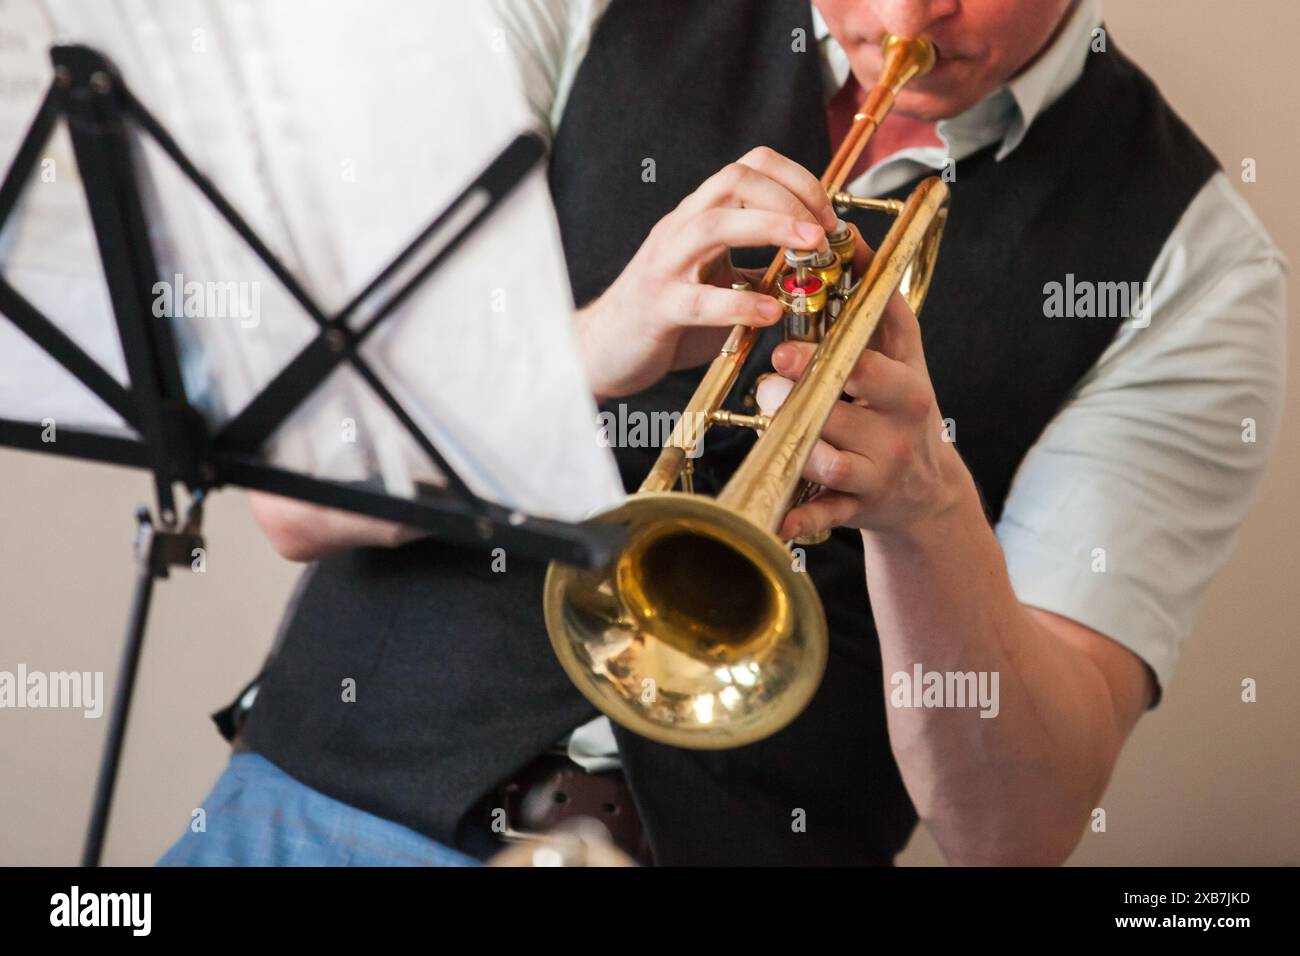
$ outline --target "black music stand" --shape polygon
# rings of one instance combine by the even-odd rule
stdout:
[[[131,384],[126,388],[0,276],[0,312],[130,425],[139,438],[60,428],[55,442],[42,441],[42,425],[0,418],[0,445],[145,469],[153,473],[158,519],[143,505],[137,510],[137,579],[82,864],[99,864],[154,582],[168,576],[170,566],[190,565],[194,548],[202,547],[201,524],[205,498],[213,490],[229,484],[419,527],[460,545],[507,548],[525,557],[596,567],[607,562],[624,537],[622,529],[596,522],[567,523],[528,516],[475,496],[357,352],[363,342],[517,186],[544,155],[544,142],[533,133],[518,136],[433,222],[336,315],[326,315],[130,90],[108,57],[84,45],[52,46],[54,79],[0,187],[0,231],[9,219],[59,117],[67,121]],[[153,139],[265,264],[317,325],[320,331],[242,411],[214,432],[185,398],[179,354],[167,319],[154,320],[150,305],[159,275],[152,251],[130,137],[132,127]],[[446,479],[446,487],[408,499],[277,468],[260,460],[264,442],[344,362],[359,374]],[[487,199],[453,234],[434,240],[441,226],[471,200]],[[191,501],[182,520],[178,518],[174,485],[186,487]],[[355,330],[346,322],[364,306],[369,317]]]

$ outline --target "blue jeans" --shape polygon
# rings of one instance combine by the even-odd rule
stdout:
[[[401,825],[347,805],[308,788],[256,753],[235,753],[203,805],[205,829],[197,833],[193,825],[157,863],[161,866],[478,866],[478,860]]]

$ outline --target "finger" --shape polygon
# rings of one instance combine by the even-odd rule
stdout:
[[[838,218],[832,206],[825,188],[821,184],[817,177],[803,166],[768,147],[757,147],[741,158],[738,162],[756,170],[782,185],[801,200],[816,217],[818,222],[828,231],[834,229]]]
[[[914,367],[924,367],[924,359],[921,341],[919,321],[902,295],[896,291],[891,297],[870,342],[871,347],[892,358]],[[856,225],[848,223],[856,238],[853,268],[853,277],[859,280],[864,277],[874,257],[874,251],[865,241]]]
[[[719,207],[711,207],[685,219],[673,228],[665,256],[665,265],[671,270],[683,270],[712,257],[729,247],[755,247],[770,246],[804,248],[816,248],[827,241],[821,226],[791,216],[766,210]]]
[[[880,456],[880,449],[888,449],[892,443],[892,436],[897,433],[896,424],[891,417],[878,411],[847,402],[841,401],[835,404],[820,433],[820,438],[831,447],[864,457],[873,461]]]
[[[778,535],[784,541],[844,525],[853,519],[861,507],[861,502],[849,495],[828,491],[793,509],[785,516]]]
[[[760,377],[754,395],[761,414],[771,416],[781,407],[792,388],[794,384],[792,380],[780,374],[771,374]]]
[[[782,311],[778,302],[769,296],[753,292],[744,292],[707,285],[682,282],[671,285],[664,292],[664,304],[674,317],[674,326],[703,326],[718,327],[739,324],[760,327],[770,326],[780,320]]]
[[[842,401],[836,403],[821,432],[821,438],[833,447],[868,456],[873,436],[882,431],[883,420],[879,413]],[[761,413],[769,417],[775,414],[784,403],[794,385],[791,380],[779,374],[771,374],[761,378],[755,390],[755,397]],[[825,452],[813,451],[815,455],[825,456]]]
[[[856,238],[852,268],[854,278],[861,278],[866,272],[874,256],[874,251],[866,242],[857,226],[850,222],[848,226]]]
[[[842,401],[833,407],[803,473],[803,477],[835,487],[845,479],[835,471],[844,464],[834,460],[833,452],[838,450],[864,459],[875,469],[873,481],[883,472],[876,467],[877,459],[897,461],[902,453],[897,436],[899,432],[887,415],[879,411]],[[774,415],[788,397],[794,383],[780,374],[773,374],[761,379],[754,394],[761,413],[768,416]],[[857,485],[840,489],[861,492],[867,486]]]
[[[781,213],[826,228],[821,217],[809,208],[805,201],[780,182],[744,163],[739,162],[728,165],[715,174],[679,204],[678,211],[688,218],[712,207],[751,208]]]
[[[901,294],[896,291],[891,297],[870,342],[870,347],[889,357],[916,369],[925,369],[919,321]]]
[[[914,369],[873,349],[866,349],[859,357],[844,384],[844,391],[857,403],[882,412],[900,412],[908,414],[921,410],[928,412],[931,396],[930,390]],[[783,342],[773,351],[772,364],[776,371],[788,379],[796,379],[802,375],[816,349],[814,343]]]
[[[803,478],[821,485],[831,491],[841,492],[861,498],[869,498],[877,493],[883,486],[883,472],[872,459],[863,454],[833,446],[823,437],[816,442],[801,473]]]

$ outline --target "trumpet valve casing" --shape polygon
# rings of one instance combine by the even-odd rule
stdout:
[[[837,227],[828,237],[830,249],[837,257],[840,268],[839,280],[832,287],[831,294],[841,300],[847,298],[852,279],[852,272],[857,243],[855,234],[844,220],[837,220]]]
[[[781,279],[778,289],[778,296],[784,312],[784,331],[786,340],[819,342],[825,330],[824,321],[828,295],[826,282],[811,271],[802,280],[794,273],[789,273]]]

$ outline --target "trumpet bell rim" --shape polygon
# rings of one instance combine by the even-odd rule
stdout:
[[[544,602],[545,620],[553,648],[570,679],[595,707],[629,730],[661,743],[693,749],[725,749],[755,742],[783,729],[805,708],[819,687],[826,665],[828,642],[825,614],[814,584],[778,538],[710,498],[673,492],[647,492],[634,495],[598,519],[627,527],[630,543],[611,565],[596,572],[554,562],[547,571]],[[719,588],[717,606],[725,610],[722,619],[710,619],[709,588]],[[681,606],[700,608],[698,616],[681,618]]]

